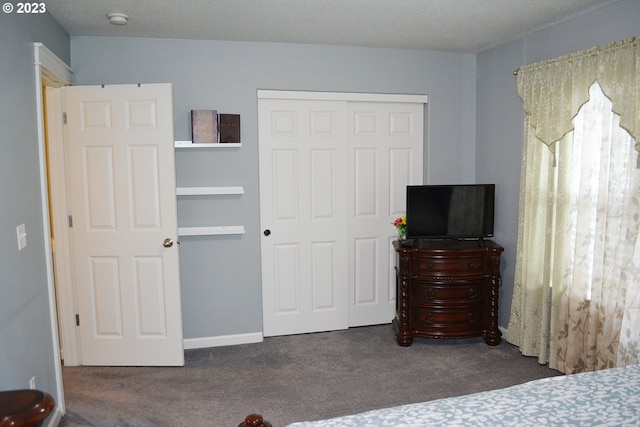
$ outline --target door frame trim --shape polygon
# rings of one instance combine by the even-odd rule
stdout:
[[[273,90],[269,90],[257,89],[257,99],[284,99],[307,100],[328,100],[358,102],[391,102],[428,104],[428,95],[396,94],[357,93],[347,92],[323,92],[301,91]]]
[[[48,194],[49,188],[47,177],[47,164],[45,138],[45,130],[43,86],[44,82],[53,87],[60,87],[70,83],[72,71],[69,66],[41,43],[35,42],[34,48],[35,85],[36,105],[36,121],[38,141],[41,198],[43,227],[45,239],[44,244],[46,271],[52,339],[57,398],[56,416],[64,414],[65,410],[64,390],[62,379],[62,364],[60,356],[60,347],[58,337],[58,325],[54,276],[53,257],[50,241],[51,231],[49,217],[49,198]]]
[[[54,239],[52,243],[54,247],[53,268],[55,281],[54,285],[58,315],[58,331],[60,335],[61,356],[64,360],[65,366],[76,366],[80,364],[75,320],[76,306],[71,260],[71,248],[69,232],[68,205],[63,127],[62,122],[62,93],[61,88],[47,88],[46,110],[47,114],[46,120],[48,143],[49,193],[50,197],[49,206]]]

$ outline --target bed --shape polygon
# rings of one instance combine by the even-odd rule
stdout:
[[[381,409],[324,420],[292,423],[287,427],[378,427],[383,426],[406,427],[441,426],[621,426],[640,425],[640,365],[570,375],[546,378],[502,389],[431,401]]]

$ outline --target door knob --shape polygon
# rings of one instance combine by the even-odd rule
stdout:
[[[268,236],[272,233],[271,232],[269,229],[265,229],[267,230],[264,230],[263,234],[266,236]]]
[[[162,243],[165,248],[169,248],[173,246],[173,242],[172,239],[168,238],[164,239],[163,243]]]

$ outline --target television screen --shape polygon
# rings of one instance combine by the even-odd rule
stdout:
[[[429,185],[407,186],[407,201],[406,212],[407,220],[406,239],[476,239],[493,236],[494,230],[494,208],[495,184],[471,184],[469,185]]]

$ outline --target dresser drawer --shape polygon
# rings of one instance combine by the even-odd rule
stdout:
[[[427,276],[441,275],[480,274],[484,271],[483,257],[477,256],[478,257],[450,258],[436,258],[432,257],[428,258],[417,257],[413,258],[415,263],[414,270],[418,275],[429,275]]]
[[[483,307],[474,307],[454,309],[427,309],[414,307],[411,311],[411,329],[428,333],[435,334],[439,331],[450,336],[457,334],[464,335],[482,332],[484,326],[483,315]]]
[[[476,282],[465,284],[435,284],[426,282],[414,281],[411,290],[412,302],[416,304],[426,304],[453,305],[474,303],[483,304],[483,282]]]

